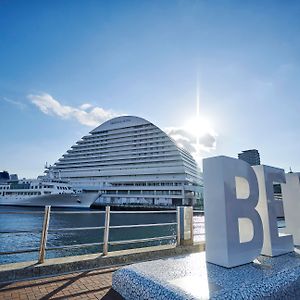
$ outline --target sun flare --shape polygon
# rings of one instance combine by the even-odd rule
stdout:
[[[212,123],[209,119],[199,116],[200,117],[195,117],[190,119],[185,125],[184,127],[187,132],[197,138],[199,138],[204,136],[207,134],[214,134],[215,132],[213,128],[213,124]]]

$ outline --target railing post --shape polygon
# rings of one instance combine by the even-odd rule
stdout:
[[[190,227],[190,231],[192,242],[193,245],[194,243],[194,210],[192,205],[191,208],[191,212]]]
[[[193,245],[193,207],[191,206],[180,206],[182,207],[177,207],[177,245]]]
[[[177,246],[179,246],[181,241],[181,236],[180,227],[181,229],[180,220],[180,208],[178,205],[176,214],[177,216]]]
[[[46,246],[48,230],[49,225],[50,217],[51,206],[45,206],[45,209],[44,218],[42,231],[40,244],[39,255],[38,263],[43,263],[45,259],[46,251]]]
[[[108,253],[108,247],[109,235],[110,217],[110,206],[106,206],[105,215],[105,226],[104,230],[103,245],[103,256],[107,255]]]

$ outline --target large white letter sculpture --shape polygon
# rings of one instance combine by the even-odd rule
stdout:
[[[296,245],[300,245],[300,218],[299,213],[300,215],[300,188],[299,175],[294,173],[287,173],[286,176],[286,184],[282,186],[283,205],[284,209],[286,227],[285,230],[286,233],[291,233],[293,236],[295,246]]]
[[[263,238],[262,223],[258,213],[255,208],[258,202],[258,183],[254,172],[250,165],[243,161],[236,159],[222,156],[205,159],[203,163],[204,193],[205,220],[206,236],[206,261],[229,268],[251,262],[259,255],[263,242]]]
[[[282,234],[279,237],[278,231],[277,218],[275,205],[274,200],[274,194],[273,183],[285,183],[285,175],[284,170],[268,166],[260,165],[253,167],[257,177],[259,188],[259,202],[257,208],[259,212],[263,224],[264,240],[263,247],[261,251],[261,255],[275,256],[287,253],[292,252],[294,248],[293,243],[293,239],[292,235]]]

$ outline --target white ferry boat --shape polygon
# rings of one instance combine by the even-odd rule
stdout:
[[[0,205],[19,206],[43,206],[50,205],[53,207],[60,207],[89,208],[91,205],[99,196],[97,192],[78,191],[74,191],[68,182],[56,179],[52,179],[42,176],[37,179],[29,180],[23,179],[23,180],[0,182]]]

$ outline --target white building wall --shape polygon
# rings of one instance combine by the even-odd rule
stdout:
[[[201,179],[199,170],[194,159],[186,150],[180,149],[170,137],[153,124],[141,118],[130,117],[119,117],[108,121],[91,131],[89,135],[85,136],[67,151],[49,170],[54,176],[69,180],[78,188],[86,188],[97,189],[103,192],[100,202],[129,203],[154,203],[158,205],[171,205],[174,199],[181,200],[183,204],[189,204],[195,195],[194,191],[201,191]],[[175,185],[182,194],[176,194]],[[114,190],[116,194],[108,194]],[[139,194],[132,195],[133,191]],[[152,190],[154,194],[149,194]]]

